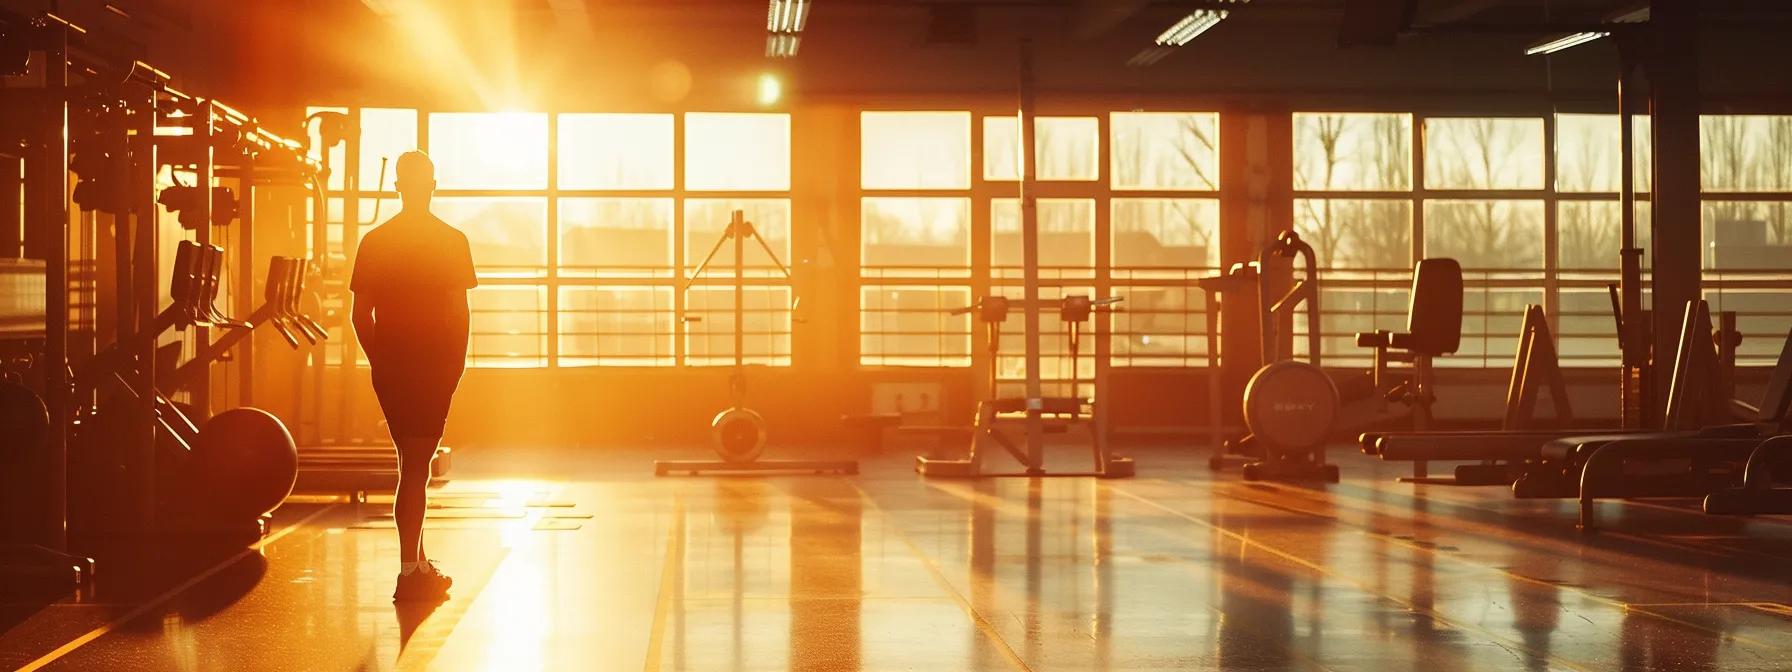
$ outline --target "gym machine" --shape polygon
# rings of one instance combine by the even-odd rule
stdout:
[[[1234,297],[1243,297],[1247,291],[1254,293],[1260,280],[1257,262],[1232,264],[1224,273],[1197,279],[1195,285],[1204,292],[1204,312],[1205,324],[1208,436],[1208,444],[1215,447],[1215,454],[1210,456],[1208,464],[1211,470],[1218,471],[1232,465],[1241,466],[1256,459],[1245,446],[1235,444],[1229,435],[1222,398],[1226,396],[1221,356],[1220,322],[1222,318],[1221,307]],[[1261,353],[1256,364],[1260,367],[1263,363]]]
[[[8,98],[24,104],[3,110],[9,122],[0,127],[8,146],[22,150],[13,161],[25,195],[22,240],[8,242],[26,257],[43,263],[20,263],[9,268],[9,279],[24,290],[41,280],[41,304],[22,301],[13,310],[30,325],[18,331],[16,342],[42,342],[41,357],[24,356],[30,366],[7,383],[5,414],[9,433],[21,439],[6,449],[8,462],[25,468],[7,474],[15,480],[9,494],[31,500],[8,512],[7,536],[0,540],[0,574],[6,584],[69,588],[90,582],[96,568],[93,558],[69,552],[67,528],[67,442],[72,400],[67,394],[70,347],[69,275],[67,223],[69,218],[68,183],[70,164],[67,131],[72,79],[71,38],[86,32],[49,13],[28,17],[0,11],[10,39],[25,40],[27,48],[40,53],[41,86],[35,89],[8,89]],[[27,75],[29,64],[14,72],[9,62],[7,75]]]
[[[77,410],[70,464],[79,466],[71,479],[72,501],[70,525],[88,534],[131,534],[135,523],[127,513],[139,503],[116,497],[144,479],[154,481],[156,519],[148,520],[158,532],[203,533],[252,540],[266,533],[269,514],[291,491],[297,468],[292,440],[281,421],[263,410],[243,406],[208,418],[198,417],[165,395],[175,377],[159,380],[157,390],[133,386],[134,363],[126,355],[148,344],[153,347],[165,332],[215,326],[232,330],[217,342],[246,337],[257,323],[228,318],[216,306],[224,249],[185,241],[179,244],[170,284],[170,304],[142,333],[123,337],[86,363],[75,376],[75,397],[99,401]],[[153,407],[156,457],[149,471],[141,474],[117,451],[116,437],[132,428],[126,409],[143,403]],[[207,374],[218,349],[211,358],[192,360],[180,370]]]
[[[238,409],[207,419],[214,375],[191,375],[184,407],[164,393],[181,352],[158,343],[165,322],[158,287],[159,204],[170,206],[191,238],[177,283],[179,321],[188,322],[199,360],[233,359],[239,366],[238,400],[248,402],[252,340],[232,350],[219,349],[210,336],[211,325],[242,327],[215,306],[224,267],[221,250],[209,244],[214,230],[240,219],[232,297],[246,308],[253,299],[253,185],[264,180],[302,179],[317,169],[298,145],[224,104],[174,91],[167,74],[139,61],[112,58],[104,35],[94,34],[47,13],[26,20],[0,11],[11,35],[24,35],[41,58],[31,59],[34,85],[8,90],[1,135],[26,151],[7,160],[22,166],[23,193],[29,194],[22,241],[10,241],[8,253],[42,260],[40,285],[41,355],[10,377],[25,390],[11,389],[5,415],[21,417],[34,437],[7,458],[29,468],[8,476],[32,482],[24,510],[7,512],[17,522],[0,552],[0,574],[41,576],[34,586],[75,585],[93,576],[93,560],[68,553],[71,536],[84,546],[92,534],[138,537],[205,531],[192,523],[255,508],[252,534],[261,532],[259,516],[285,498],[263,475],[282,471],[277,465],[244,463],[291,445],[277,419],[258,410]],[[70,497],[70,435],[85,458],[96,445],[110,452],[115,471],[79,475],[119,486]],[[70,529],[70,510],[95,506],[118,514],[105,518],[105,529]],[[192,183],[160,191],[157,177],[164,165],[185,171]],[[166,447],[184,445],[191,456],[167,470]],[[70,309],[75,286],[98,298],[79,312]],[[98,291],[98,271],[115,270],[116,292]],[[237,180],[236,194],[214,184],[214,178]],[[87,212],[72,227],[71,201]],[[70,174],[80,177],[71,195]],[[30,396],[44,401],[37,413]]]
[[[1707,495],[1703,502],[1703,509],[1708,515],[1731,515],[1792,514],[1792,487],[1780,486],[1781,482],[1792,480],[1787,474],[1792,474],[1792,435],[1779,435],[1762,442],[1752,449],[1742,468],[1741,483],[1737,486],[1716,490]]]
[[[979,402],[966,457],[959,459],[936,459],[923,456],[915,458],[915,471],[928,477],[973,478],[996,476],[1093,476],[1105,478],[1123,478],[1133,476],[1133,460],[1111,454],[1104,433],[1106,419],[1100,415],[1100,409],[1073,388],[1069,397],[1046,397],[1040,373],[1040,311],[1057,307],[1066,318],[1072,345],[1079,339],[1083,323],[1098,309],[1112,305],[1117,299],[1073,297],[1054,302],[1039,297],[1039,216],[1035,169],[1038,158],[1033,148],[1035,93],[1032,38],[1020,39],[1020,103],[1018,111],[1020,173],[1019,190],[1021,218],[1021,298],[1005,300],[1006,306],[1020,308],[1026,377],[1021,397],[999,398],[995,393],[995,363],[993,355],[998,345],[1000,321],[983,320],[990,330],[990,397]],[[1049,472],[1045,467],[1045,437],[1049,425],[1059,421],[1082,422],[1086,417],[1093,439],[1094,466],[1089,472]],[[983,459],[977,445],[985,439],[994,440],[1024,467],[1020,473],[990,473],[983,471]],[[1000,434],[995,425],[1011,418],[1020,423],[1025,433],[1019,443]],[[973,310],[993,316],[999,303],[986,296]],[[1102,387],[1106,382],[1098,373],[1095,382],[1095,403],[1106,403]]]
[[[1242,415],[1250,435],[1221,445],[1222,454],[1210,460],[1209,466],[1218,470],[1237,454],[1247,456],[1241,473],[1248,480],[1338,481],[1338,469],[1324,460],[1325,442],[1346,423],[1359,427],[1378,420],[1387,403],[1396,402],[1409,408],[1414,428],[1427,427],[1434,398],[1432,359],[1455,352],[1459,344],[1462,312],[1461,267],[1452,259],[1423,259],[1415,266],[1406,332],[1379,331],[1356,334],[1356,345],[1374,350],[1372,370],[1347,379],[1344,387],[1322,368],[1320,283],[1314,250],[1291,229],[1264,248],[1256,261],[1261,344],[1265,362],[1245,386]],[[1304,276],[1278,296],[1260,274],[1276,259],[1301,260]],[[1291,327],[1295,313],[1306,313],[1308,361],[1294,360],[1291,345],[1282,341],[1280,334]],[[1406,381],[1394,384],[1388,371],[1390,363],[1409,363],[1412,373]],[[1235,270],[1231,277],[1213,280],[1213,285],[1236,284],[1244,274]],[[1423,465],[1415,465],[1415,476],[1424,477]]]
[[[1474,461],[1478,464],[1457,466],[1454,480],[1438,479],[1431,483],[1462,485],[1513,485],[1520,497],[1569,497],[1564,461],[1577,449],[1560,447],[1578,444],[1590,449],[1597,439],[1650,435],[1652,431],[1639,429],[1540,428],[1532,416],[1539,391],[1547,388],[1555,404],[1556,425],[1572,424],[1572,414],[1545,318],[1538,306],[1527,307],[1524,330],[1508,386],[1505,418],[1500,430],[1393,433],[1367,433],[1358,438],[1364,452],[1388,461]],[[1700,412],[1670,411],[1667,429],[1685,432],[1709,425],[1729,422],[1732,417],[1757,416],[1752,407],[1731,400],[1733,388],[1728,382],[1736,339],[1733,314],[1724,314],[1714,332],[1701,302],[1689,306],[1683,331],[1687,343],[1730,344],[1708,356],[1687,356],[1676,359],[1671,379],[1681,381],[1678,394],[1669,394],[1667,407],[1674,410],[1695,403],[1718,402]],[[1540,485],[1546,478],[1552,485]]]
[[[1741,483],[1751,455],[1766,439],[1792,431],[1792,419],[1787,412],[1792,393],[1792,334],[1788,335],[1759,407],[1732,400],[1727,390],[1728,369],[1717,362],[1733,363],[1737,340],[1731,323],[1717,329],[1718,338],[1712,339],[1708,308],[1701,299],[1688,303],[1667,400],[1664,430],[1657,431],[1564,437],[1545,443],[1541,450],[1543,461],[1513,484],[1513,493],[1520,498],[1579,498],[1582,528],[1595,526],[1594,500],[1606,498],[1703,497]],[[1735,415],[1754,416],[1753,422],[1720,424]]]
[[[732,332],[734,361],[729,377],[731,405],[716,415],[711,422],[712,444],[721,461],[656,460],[654,464],[655,475],[742,472],[799,472],[857,474],[858,462],[848,460],[758,460],[767,442],[763,416],[746,407],[745,316],[746,240],[754,240],[785,280],[791,278],[791,272],[740,209],[734,210],[720,237],[680,290],[687,292],[700,280],[724,246],[732,242],[734,291]],[[687,322],[699,321],[697,317],[686,317]]]
[[[1547,391],[1552,402],[1554,423],[1562,428],[1573,423],[1573,411],[1559,363],[1553,335],[1543,308],[1533,304],[1525,309],[1513,365],[1508,381],[1505,409],[1499,430],[1487,431],[1374,432],[1357,437],[1363,452],[1386,461],[1474,461],[1478,464],[1456,466],[1453,478],[1429,478],[1426,483],[1449,485],[1507,485],[1518,478],[1524,465],[1536,458],[1538,445],[1549,439],[1585,430],[1540,429],[1535,410],[1541,393]]]
[[[1060,299],[1039,301],[1041,308],[1055,309],[1065,327],[1071,365],[1070,396],[1032,399],[1000,396],[996,361],[1000,354],[1002,327],[1013,308],[1025,306],[1022,301],[1000,296],[985,296],[971,306],[949,310],[952,315],[975,314],[986,330],[987,377],[986,397],[978,402],[965,456],[957,458],[917,457],[916,471],[924,476],[958,478],[997,476],[1090,476],[1119,479],[1135,475],[1132,459],[1113,455],[1102,429],[1099,402],[1103,397],[1099,378],[1095,400],[1081,397],[1077,363],[1083,326],[1094,314],[1112,312],[1120,297],[1095,298],[1073,295]],[[1059,472],[1047,470],[1043,441],[1016,441],[1001,426],[1036,418],[1042,420],[1045,433],[1062,433],[1077,425],[1085,429],[1090,443],[1093,467],[1087,472]],[[983,462],[985,451],[979,449],[987,443],[994,443],[1023,467],[1022,472],[985,472]]]
[[[1618,432],[1605,438],[1662,427],[1665,416],[1659,382],[1667,372],[1660,361],[1666,357],[1666,313],[1654,314],[1643,308],[1643,253],[1637,234],[1634,164],[1634,119],[1641,106],[1628,87],[1640,65],[1649,23],[1622,25],[1611,33],[1618,48],[1617,103],[1620,129],[1619,184],[1620,235],[1619,256],[1620,282],[1610,287],[1621,355]],[[1459,480],[1466,483],[1511,483],[1519,495],[1560,496],[1572,480],[1558,465],[1536,466],[1595,446],[1599,441],[1574,441],[1562,437],[1588,434],[1587,430],[1544,432],[1514,425],[1514,391],[1529,391],[1529,380],[1515,367],[1508,397],[1508,428],[1522,431],[1420,436],[1364,435],[1363,450],[1387,459],[1439,459],[1482,460],[1483,464],[1458,469]],[[1658,254],[1655,298],[1660,303],[1667,296],[1698,295],[1698,268],[1677,262],[1667,274]],[[1701,340],[1709,331],[1695,328],[1692,313],[1707,314],[1706,309],[1689,307],[1681,323],[1681,353],[1696,333]],[[1690,381],[1707,365],[1679,357],[1671,380]],[[1696,185],[1677,180],[1674,201],[1696,197]],[[1692,112],[1676,98],[1669,99],[1677,124],[1688,121]],[[1690,160],[1685,151],[1697,144],[1675,141],[1672,153],[1679,159]],[[1733,352],[1734,345],[1727,330],[1719,332],[1719,347]],[[1704,400],[1727,400],[1728,392],[1716,388]],[[1683,227],[1677,227],[1673,236],[1664,236],[1660,227],[1655,240],[1678,240]],[[1651,86],[1655,104],[1663,102],[1663,88]],[[1664,398],[1668,409],[1687,402],[1682,399]],[[1564,398],[1559,383],[1551,383],[1553,397]],[[1693,393],[1683,381],[1680,388],[1682,398]],[[1662,217],[1658,210],[1657,224],[1680,219]],[[1683,414],[1668,424],[1689,422]],[[1520,358],[1526,357],[1526,345],[1521,345]],[[1546,450],[1545,443],[1562,442]],[[1549,476],[1532,476],[1540,470]],[[1656,129],[1663,128],[1658,115]]]

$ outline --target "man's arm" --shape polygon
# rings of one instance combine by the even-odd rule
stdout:
[[[363,352],[368,353],[370,361],[377,346],[374,313],[374,303],[368,298],[356,293],[351,293],[352,313],[352,323],[356,338]]]

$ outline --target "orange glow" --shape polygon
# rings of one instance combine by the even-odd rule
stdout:
[[[526,106],[531,97],[525,89],[526,80],[518,66],[514,9],[507,3],[490,3],[482,7],[477,19],[484,29],[475,32],[456,30],[444,10],[453,11],[435,3],[407,1],[384,3],[389,11],[387,18],[422,63],[436,71],[432,74],[438,81],[465,82],[469,93],[487,110],[514,110]]]
[[[538,189],[547,187],[548,139],[547,115],[521,112],[494,113],[437,113],[430,115],[429,151],[436,163],[439,187],[445,189]]]

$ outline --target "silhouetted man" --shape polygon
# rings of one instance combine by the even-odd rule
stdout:
[[[354,331],[370,362],[373,386],[397,449],[400,475],[393,512],[400,539],[401,563],[394,601],[445,599],[452,580],[436,568],[425,553],[421,537],[432,461],[441,438],[450,403],[464,368],[469,335],[468,290],[478,285],[466,236],[430,213],[429,208],[435,185],[433,162],[423,152],[411,151],[397,158],[395,185],[403,201],[399,213],[361,239],[351,282]]]

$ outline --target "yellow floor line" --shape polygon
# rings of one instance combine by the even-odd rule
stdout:
[[[666,547],[666,557],[662,567],[661,583],[658,592],[658,597],[650,628],[649,640],[643,668],[646,672],[657,672],[661,667],[665,625],[671,610],[671,601],[677,586],[677,576],[684,553],[685,519],[682,500],[675,500],[673,526],[669,532]]]
[[[18,672],[33,672],[50,664],[98,638],[139,617],[217,574],[237,562],[268,547],[328,512],[333,510],[339,505],[331,504],[263,539],[187,581],[159,595],[105,624],[76,638],[20,668]]]

